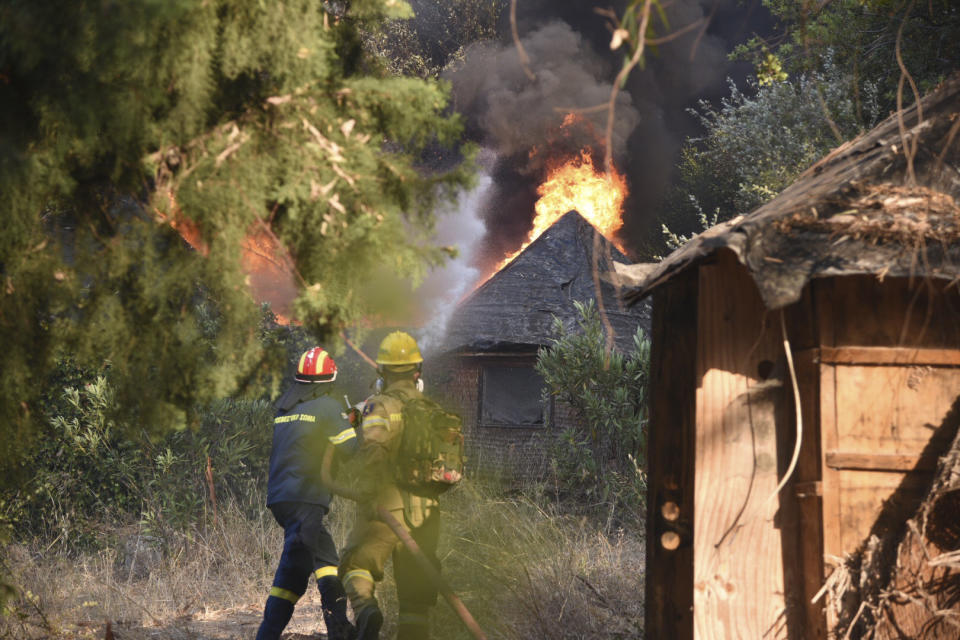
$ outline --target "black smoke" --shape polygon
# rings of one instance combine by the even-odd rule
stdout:
[[[582,0],[518,0],[517,26],[534,78],[527,75],[511,36],[508,10],[504,10],[499,43],[481,43],[468,48],[464,60],[445,76],[453,83],[454,107],[466,117],[469,135],[497,154],[491,173],[493,181],[480,210],[487,231],[476,256],[481,270],[521,246],[531,223],[537,187],[546,172],[545,160],[557,154],[569,154],[587,146],[599,151],[606,120],[606,112],[584,112],[582,124],[556,135],[566,111],[587,109],[606,102],[625,52],[609,50],[611,35],[606,19],[593,10],[598,4]],[[657,22],[657,35],[665,35],[696,23],[697,28],[648,52],[646,68],[634,70],[618,98],[612,148],[617,166],[626,174],[631,194],[626,203],[621,241],[640,258],[659,238],[658,210],[673,180],[680,146],[687,137],[698,134],[697,123],[686,111],[701,99],[715,101],[726,92],[726,77],[743,78],[749,67],[729,62],[727,53],[753,33],[769,31],[770,19],[760,0],[675,0],[665,3],[669,29]],[[611,7],[621,15],[622,2]]]

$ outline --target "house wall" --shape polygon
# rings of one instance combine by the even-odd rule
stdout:
[[[797,553],[796,510],[794,501],[780,502],[776,489],[788,463],[793,442],[779,436],[793,432],[793,409],[778,313],[767,313],[748,272],[729,251],[720,251],[715,259],[679,274],[655,292],[651,383],[651,415],[648,462],[647,638],[802,638],[803,609],[793,568]]]
[[[871,535],[880,540],[897,538],[905,520],[913,516],[930,483],[937,458],[955,437],[960,421],[960,292],[946,282],[921,279],[846,276],[814,281],[805,293],[803,312],[793,318],[791,333],[800,349],[795,348],[804,419],[804,441],[796,477],[803,535],[800,552],[806,580],[805,593],[808,602],[834,568],[834,559],[861,551]],[[822,630],[812,637],[822,637],[839,622],[836,612],[843,607],[826,593],[807,614],[808,628]]]
[[[753,280],[732,252],[722,249],[713,262],[698,267],[696,378],[694,505],[696,520],[693,534],[694,638],[787,638],[785,584],[777,486],[779,478],[777,438],[787,380],[778,314],[767,314]]]
[[[811,281],[799,302],[775,313],[766,311],[746,270],[729,252],[720,251],[716,258],[675,276],[655,292],[654,304],[648,506],[647,637],[698,638],[753,637],[826,639],[839,621],[833,613],[843,607],[821,591],[835,558],[862,550],[871,534],[887,540],[912,516],[929,483],[936,460],[960,429],[960,291],[944,282],[851,276]],[[802,413],[800,458],[787,486],[778,494],[774,491],[791,461],[798,427],[793,385],[782,341],[781,316],[787,329]],[[926,621],[903,602],[898,618],[921,628]]]
[[[463,417],[464,425],[465,450],[468,458],[466,468],[468,476],[486,481],[503,482],[511,484],[543,477],[549,469],[549,457],[547,453],[553,440],[560,431],[577,423],[573,409],[562,403],[552,401],[547,409],[547,425],[543,427],[493,427],[480,425],[478,419],[482,367],[486,364],[520,364],[533,367],[535,355],[472,355],[464,356],[451,354],[438,361],[432,372],[424,372],[429,382],[435,386],[437,394]]]
[[[694,520],[693,481],[696,377],[695,370],[697,343],[697,269],[688,269],[654,292],[653,307],[650,383],[650,412],[646,466],[648,474],[645,597],[645,637],[690,640],[693,636],[693,538]]]

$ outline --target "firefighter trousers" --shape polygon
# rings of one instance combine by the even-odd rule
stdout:
[[[264,618],[257,635],[257,640],[277,640],[291,618],[296,603],[306,591],[311,573],[315,575],[320,593],[324,617],[330,640],[348,637],[349,625],[346,614],[346,596],[337,574],[338,557],[334,541],[322,521],[328,510],[322,505],[294,502],[280,502],[269,506],[276,520],[284,529],[284,545],[264,612]]]
[[[398,640],[415,639],[427,640],[429,633],[427,619],[429,608],[436,603],[438,592],[432,581],[425,575],[411,552],[404,546],[387,524],[369,513],[358,520],[344,551],[339,574],[354,610],[359,617],[366,609],[378,607],[375,595],[375,582],[382,580],[386,560],[392,555],[399,602]],[[440,513],[434,508],[418,527],[411,526],[402,508],[390,512],[411,535],[423,553],[439,571],[440,563],[437,557],[437,548],[440,532]]]

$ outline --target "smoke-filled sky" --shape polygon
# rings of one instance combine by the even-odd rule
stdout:
[[[518,31],[536,79],[527,78],[510,34],[509,11],[504,12],[501,41],[476,44],[469,48],[463,63],[446,75],[453,82],[454,107],[467,117],[469,133],[498,156],[492,171],[494,182],[481,213],[487,232],[477,257],[492,262],[518,247],[532,218],[536,187],[543,175],[543,161],[552,154],[542,152],[567,111],[595,106],[608,101],[613,80],[623,59],[623,51],[609,51],[611,34],[605,18],[594,11],[594,7],[609,5],[582,0],[519,0],[517,4]],[[618,101],[612,146],[618,167],[626,172],[632,196],[626,205],[624,234],[627,247],[641,247],[643,234],[651,231],[660,199],[670,184],[679,148],[685,138],[698,133],[694,119],[685,111],[701,98],[716,99],[725,93],[727,76],[743,77],[745,66],[734,67],[726,57],[733,47],[756,31],[768,29],[769,18],[758,0],[674,0],[665,4],[672,31],[708,18],[710,23],[660,47],[648,57],[647,69],[635,69]],[[588,114],[596,132],[582,126],[578,135],[566,139],[565,144],[577,148],[597,141],[602,136],[606,112]],[[658,36],[669,33],[658,24]]]
[[[611,34],[606,18],[594,12],[594,7],[611,5],[587,0],[517,0],[517,27],[535,78],[527,76],[510,33],[509,8],[502,13],[499,41],[470,45],[463,61],[444,76],[452,83],[454,108],[465,116],[469,136],[485,147],[487,176],[479,189],[461,198],[459,209],[450,214],[454,219],[474,222],[452,225],[453,230],[444,241],[468,248],[460,264],[450,271],[434,274],[428,282],[431,298],[446,289],[462,292],[465,263],[483,272],[522,244],[533,218],[536,189],[545,174],[545,162],[559,154],[571,154],[587,145],[599,152],[607,113],[585,113],[586,124],[557,135],[558,127],[569,110],[589,108],[606,102],[625,53],[609,49]],[[704,19],[707,28],[697,28],[649,53],[645,69],[635,68],[618,99],[612,149],[617,167],[627,176],[629,191],[621,237],[628,250],[640,254],[659,230],[658,209],[673,180],[680,147],[686,138],[700,134],[696,120],[686,111],[702,99],[717,101],[726,93],[726,77],[741,81],[750,68],[728,61],[728,52],[753,34],[770,31],[771,19],[759,0],[674,0],[666,3],[671,31]],[[614,10],[622,14],[623,1],[614,3]],[[657,36],[669,33],[658,23]],[[446,307],[454,300],[432,302]]]

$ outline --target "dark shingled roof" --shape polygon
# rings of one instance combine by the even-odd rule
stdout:
[[[479,351],[522,350],[551,344],[553,317],[559,317],[567,328],[575,327],[578,316],[573,303],[597,298],[592,273],[595,228],[574,210],[565,214],[509,264],[494,275],[459,304],[448,325],[444,351]],[[616,335],[616,347],[623,352],[630,349],[638,323],[649,331],[650,318],[648,305],[623,309],[615,288],[609,282],[601,281],[601,290],[608,317]],[[612,266],[607,259],[607,250],[614,261],[627,261],[626,257],[600,235],[599,273],[608,272]]]
[[[860,274],[896,277],[918,275],[952,280],[960,277],[960,141],[960,73],[922,100],[922,119],[915,106],[905,110],[900,119],[895,114],[873,130],[841,146],[805,172],[779,196],[746,216],[739,216],[701,233],[652,269],[620,265],[616,269],[621,283],[629,286],[624,299],[633,304],[679,272],[724,248],[732,250],[751,274],[768,309],[776,309],[797,301],[810,278]],[[913,155],[912,178],[908,153]]]

